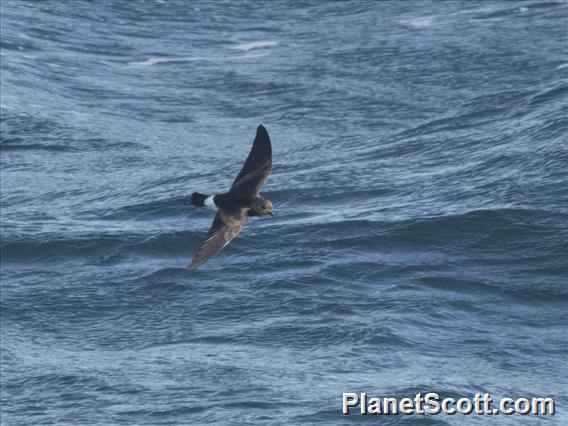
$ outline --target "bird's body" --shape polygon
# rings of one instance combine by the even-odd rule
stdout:
[[[248,197],[245,195],[229,191],[230,192],[210,196],[198,193],[193,193],[191,204],[197,207],[204,207],[216,211],[220,209],[227,211],[245,209],[248,216],[259,216],[265,214],[270,214],[270,212],[266,213],[264,212],[268,207],[263,207],[263,202],[270,206],[271,211],[272,205],[270,201],[257,195],[252,197]]]
[[[257,130],[253,146],[243,167],[228,192],[215,195],[207,195],[196,192],[192,193],[191,204],[197,207],[206,207],[218,211],[206,239],[189,266],[190,271],[196,268],[218,252],[240,233],[246,223],[248,216],[272,215],[272,203],[268,200],[259,195],[260,188],[267,179],[272,167],[272,154],[271,143],[266,129],[261,124]]]

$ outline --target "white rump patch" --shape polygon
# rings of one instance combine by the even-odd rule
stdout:
[[[217,208],[217,207],[214,201],[214,195],[207,197],[204,201],[204,206],[209,209],[215,210],[216,212]]]

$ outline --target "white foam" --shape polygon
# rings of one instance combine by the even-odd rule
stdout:
[[[133,66],[153,66],[159,64],[176,63],[193,62],[198,61],[207,60],[207,58],[201,57],[151,57],[143,61],[139,61],[129,62],[128,65]]]
[[[151,57],[143,61],[136,61],[128,62],[128,66],[139,67],[148,67],[160,64],[166,64],[187,63],[201,61],[215,62],[216,61],[239,61],[267,56],[267,53],[254,53],[252,54],[245,54],[232,56],[225,56],[221,57],[217,56],[207,57]]]
[[[69,114],[80,118],[87,118],[92,116],[93,115],[89,113],[85,113],[73,110],[61,110],[60,112],[65,114]]]
[[[266,53],[256,53],[254,54],[245,54],[233,57],[227,58],[228,59],[235,61],[240,61],[244,60],[251,59],[259,58],[268,56],[268,54]]]
[[[557,65],[557,69],[563,69],[568,68],[568,63],[564,63],[558,66]]]
[[[421,29],[428,28],[432,26],[434,21],[435,16],[427,16],[423,17],[416,18],[400,21],[400,23],[404,26],[408,28],[417,29]]]
[[[498,11],[500,9],[498,9],[494,7],[481,7],[483,8],[473,9],[469,9],[455,12],[450,15],[469,15],[486,14],[490,14]]]
[[[231,46],[230,49],[246,51],[249,51],[255,49],[266,48],[275,46],[279,43],[275,41],[270,41],[266,40],[268,41],[260,41],[245,43],[238,44],[234,46]]]

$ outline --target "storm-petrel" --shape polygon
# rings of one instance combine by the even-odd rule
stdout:
[[[198,207],[208,207],[217,211],[212,225],[204,242],[187,269],[192,271],[222,249],[239,234],[245,225],[248,216],[272,215],[272,205],[271,201],[259,195],[259,191],[271,172],[272,164],[272,150],[269,136],[264,126],[259,124],[251,150],[243,167],[228,192],[211,196],[195,192],[191,195],[191,204]]]

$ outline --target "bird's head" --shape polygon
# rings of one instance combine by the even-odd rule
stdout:
[[[271,201],[262,197],[255,197],[253,200],[251,208],[256,215],[266,215],[271,214],[269,215],[273,216],[273,212],[272,211],[273,207]]]

